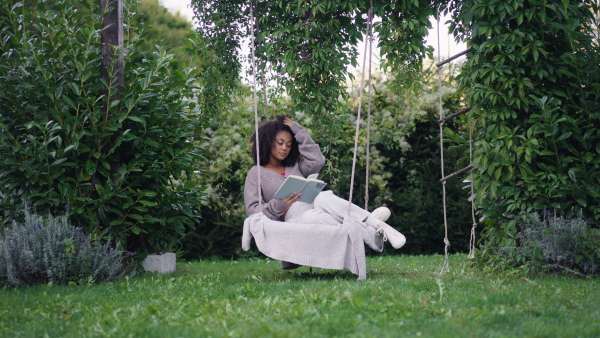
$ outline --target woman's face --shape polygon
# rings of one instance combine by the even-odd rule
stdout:
[[[292,136],[290,132],[286,131],[279,131],[276,135],[272,145],[270,155],[271,159],[274,159],[278,161],[283,161],[289,154],[291,150],[292,144]]]

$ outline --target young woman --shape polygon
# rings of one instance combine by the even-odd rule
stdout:
[[[339,225],[348,213],[348,201],[338,197],[330,191],[324,191],[319,194],[312,204],[300,202],[301,194],[293,193],[284,199],[279,199],[273,197],[288,175],[296,175],[305,177],[319,172],[326,161],[319,147],[302,127],[287,116],[279,115],[276,120],[264,123],[258,128],[260,163],[257,163],[256,133],[251,138],[253,160],[255,164],[249,172],[246,178],[244,192],[246,211],[249,216],[261,212],[270,219],[294,223]],[[371,213],[353,204],[350,209],[350,217],[362,223],[367,231],[375,236],[382,234],[396,250],[407,242],[404,236],[385,222],[390,215],[389,209],[385,207],[378,208]],[[364,242],[373,248],[377,247],[377,240],[367,235]],[[259,194],[258,164],[261,166],[260,175],[261,201]]]

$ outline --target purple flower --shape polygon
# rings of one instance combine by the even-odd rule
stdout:
[[[70,208],[68,204],[66,204],[65,207],[65,211],[67,211],[68,212]]]

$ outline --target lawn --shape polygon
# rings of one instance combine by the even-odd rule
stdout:
[[[469,265],[465,255],[452,255],[450,259],[452,271],[440,277],[437,273],[443,262],[443,256],[368,256],[367,264],[369,275],[366,281],[358,281],[349,271],[340,271],[303,268],[292,271],[282,271],[277,261],[262,259],[223,261],[180,262],[175,273],[168,275],[149,273],[117,282],[77,286],[43,286],[15,288],[5,286],[0,289],[0,336],[51,337],[108,336],[165,337],[233,336],[238,337],[298,337],[351,336],[370,337],[429,336],[504,337],[508,336],[551,337],[565,336],[600,337],[600,279],[549,275],[534,277],[487,275]]]

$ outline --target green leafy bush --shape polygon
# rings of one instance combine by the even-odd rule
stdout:
[[[198,207],[202,216],[199,221],[199,225],[193,229],[189,229],[183,241],[181,256],[186,259],[197,259],[201,257],[215,257],[226,258],[254,256],[255,252],[244,252],[241,247],[242,226],[246,216],[243,195],[243,189],[246,175],[252,164],[250,149],[248,141],[254,130],[254,120],[252,106],[246,91],[246,95],[236,99],[219,118],[214,120],[211,127],[203,131],[203,139],[200,143],[200,148],[207,149],[194,175],[194,181],[207,187],[205,191],[206,196]]]
[[[0,236],[0,280],[6,281],[15,286],[50,283],[57,284],[65,284],[69,282],[80,283],[94,281],[110,281],[115,280],[125,275],[127,270],[124,264],[128,256],[110,245],[91,240],[89,235],[84,232],[82,227],[75,227],[71,225],[66,215],[56,216],[49,215],[45,217],[26,211],[23,222],[13,221],[12,225],[6,228],[4,234]]]
[[[67,1],[56,1],[48,11],[39,3],[39,10],[33,11],[19,3],[10,0],[0,3],[0,87],[8,89],[0,91],[0,186],[0,219],[2,224],[9,224],[17,206],[30,201],[38,212],[60,214],[68,204],[71,221],[96,237],[116,242],[119,247],[132,251],[158,251],[180,239],[188,228],[193,227],[198,217],[195,207],[202,196],[202,187],[187,181],[196,166],[201,153],[195,142],[196,131],[203,125],[203,118],[193,100],[197,70],[172,68],[174,60],[166,48],[159,46],[153,53],[138,53],[137,48],[146,34],[142,24],[135,20],[135,2],[125,8],[124,87],[118,86],[114,75],[106,83],[101,76],[101,22],[99,3],[80,2],[82,6],[87,6],[92,15],[83,15]],[[187,40],[188,52],[197,46],[197,36]]]
[[[600,206],[597,202],[600,197],[600,52],[595,36],[597,24],[594,14],[598,9],[595,1],[534,0],[530,1],[516,0],[493,2],[467,0],[450,4],[455,19],[451,24],[457,36],[467,42],[472,49],[460,75],[460,84],[468,93],[474,108],[472,112],[476,132],[473,152],[475,192],[473,198],[478,209],[478,216],[484,225],[482,242],[488,254],[493,255],[502,252],[501,248],[515,248],[519,240],[517,219],[509,216],[553,209],[571,220],[581,214],[596,229],[600,223]],[[489,256],[489,261],[500,261],[505,258]]]
[[[471,42],[473,49],[462,73],[462,85],[469,88],[470,97],[476,106],[474,113],[479,133],[475,144],[476,200],[483,218],[498,220],[519,212],[549,209],[554,205],[557,211],[571,218],[580,213],[597,224],[600,219],[600,207],[597,202],[600,189],[600,60],[591,29],[594,23],[593,6],[590,1],[579,2],[555,0],[549,1],[513,1],[510,6],[500,2],[484,6],[476,1],[462,2],[464,24],[472,29]]]
[[[548,210],[541,215],[537,212],[531,213],[525,213],[516,218],[518,229],[515,247],[497,245],[497,243],[487,243],[483,246],[484,250],[492,251],[493,254],[486,253],[483,257],[483,261],[492,266],[497,266],[507,270],[523,267],[535,272],[552,271],[560,271],[575,272],[585,274],[596,274],[600,265],[600,231],[590,227],[588,222],[580,216],[575,218],[566,218]]]

